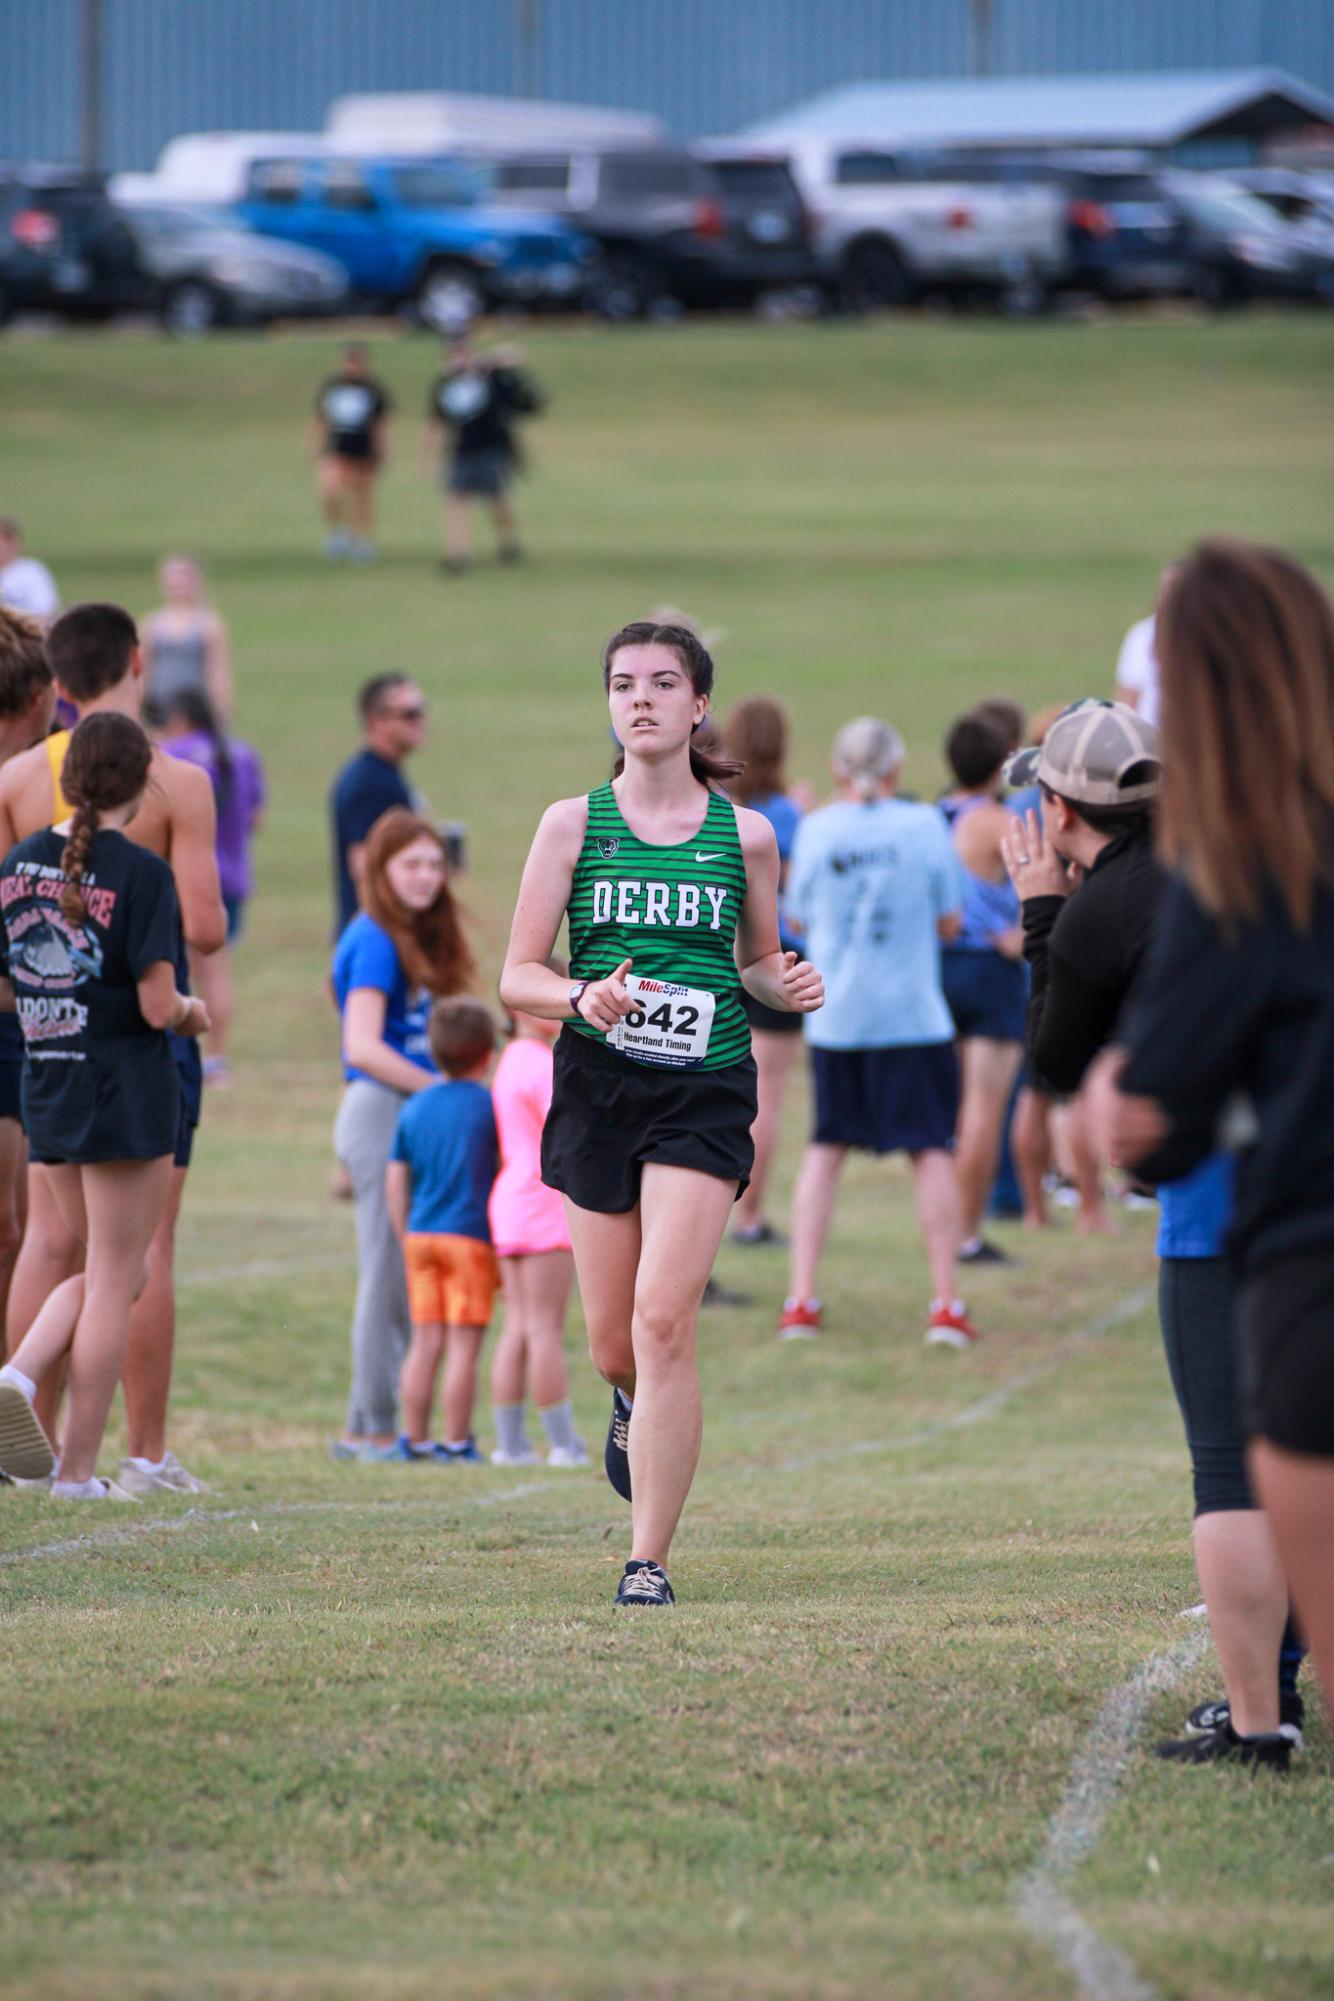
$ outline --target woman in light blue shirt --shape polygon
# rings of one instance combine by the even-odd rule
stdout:
[[[962,1213],[953,1150],[960,1092],[954,1026],[941,986],[940,942],[957,934],[964,891],[962,869],[936,808],[895,798],[904,749],[897,732],[884,722],[864,717],[840,730],[831,758],[840,798],[803,819],[796,836],[788,892],[788,919],[803,932],[805,950],[825,971],[825,1008],[806,1023],[814,1081],[815,1123],[794,1194],[791,1281],[778,1331],[786,1338],[810,1337],[823,1323],[816,1276],[848,1147],[909,1153],[932,1282],[927,1340],[964,1348],[978,1336],[954,1290]]]

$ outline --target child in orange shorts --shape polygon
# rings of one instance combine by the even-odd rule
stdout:
[[[495,1047],[496,1027],[489,1010],[476,1001],[454,997],[435,1001],[429,1021],[429,1046],[443,1079],[409,1098],[400,1114],[386,1172],[387,1205],[404,1254],[412,1334],[400,1375],[399,1394],[404,1428],[396,1450],[402,1459],[485,1463],[472,1432],[478,1358],[499,1283],[488,1223],[488,1200],[497,1165],[497,1136],[490,1094],[484,1082]],[[430,1416],[443,1361],[443,1443],[430,1440]]]

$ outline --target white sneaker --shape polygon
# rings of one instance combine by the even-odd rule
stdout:
[[[180,1465],[174,1454],[168,1450],[160,1467],[152,1472],[147,1471],[128,1458],[122,1460],[118,1468],[117,1481],[130,1497],[162,1492],[191,1494],[208,1492],[207,1487]]]
[[[28,1398],[16,1382],[7,1379],[0,1382],[0,1463],[11,1478],[41,1480],[51,1471],[55,1462],[55,1455]]]
[[[520,1467],[531,1466],[539,1463],[536,1451],[529,1444],[525,1449],[517,1453],[509,1453],[497,1448],[490,1453],[490,1463],[495,1466],[504,1467]]]
[[[575,1447],[552,1446],[547,1453],[546,1464],[553,1468],[586,1468],[591,1462],[586,1446],[583,1441],[578,1441]]]
[[[59,1501],[77,1502],[82,1501],[109,1501],[121,1503],[137,1504],[136,1496],[113,1480],[97,1477],[95,1481],[96,1491],[91,1493],[62,1490],[62,1483],[53,1481],[51,1488],[52,1498]]]

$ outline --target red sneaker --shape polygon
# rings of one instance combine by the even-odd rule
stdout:
[[[948,1345],[960,1349],[969,1349],[981,1339],[980,1330],[969,1320],[962,1300],[950,1302],[934,1301],[931,1307],[929,1323],[925,1339],[928,1344]]]
[[[778,1325],[779,1338],[784,1340],[803,1339],[814,1339],[822,1327],[822,1308],[819,1300],[789,1300],[785,1301]]]

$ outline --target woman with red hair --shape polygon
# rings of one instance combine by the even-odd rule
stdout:
[[[445,848],[432,822],[405,808],[393,808],[377,821],[366,842],[362,910],[351,920],[334,949],[333,982],[342,1024],[342,1050],[346,1088],[335,1126],[335,1150],[352,1183],[357,1222],[358,1284],[352,1331],[353,1379],[344,1433],[333,1449],[340,1459],[373,1456],[396,1443],[397,1376],[410,1335],[404,1266],[386,1204],[385,1173],[398,1116],[407,1098],[438,1080],[426,1033],[431,999],[460,992],[471,978],[473,963],[449,886]]]

